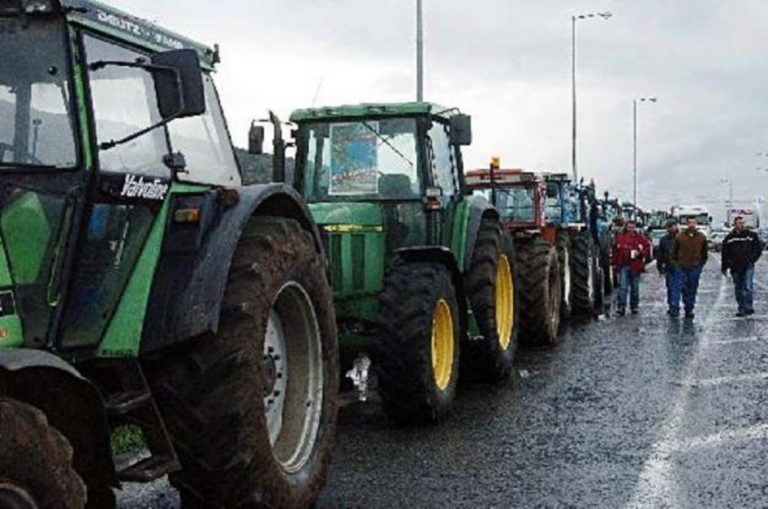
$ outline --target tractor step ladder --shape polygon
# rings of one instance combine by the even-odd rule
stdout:
[[[134,425],[140,428],[150,455],[127,465],[118,466],[117,472],[118,480],[126,482],[149,482],[170,473],[180,470],[181,466],[169,435],[155,403],[140,365],[136,360],[128,362],[121,362],[116,369],[121,388],[106,398],[106,407],[111,422],[115,425]]]

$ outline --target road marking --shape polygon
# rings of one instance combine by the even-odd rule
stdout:
[[[738,338],[726,340],[721,340],[711,341],[709,345],[716,346],[726,346],[735,344],[739,344],[755,342],[762,341],[762,338],[756,337],[750,337],[746,338]]]
[[[637,481],[632,498],[627,506],[631,508],[646,507],[680,507],[673,477],[673,464],[670,458],[675,451],[673,446],[682,427],[686,404],[689,398],[695,374],[704,357],[702,351],[708,347],[713,338],[712,325],[718,320],[717,313],[709,311],[703,328],[704,332],[695,346],[695,351],[687,367],[670,413],[661,428],[660,438],[653,446],[651,453],[645,463]],[[721,305],[726,293],[726,279],[721,277],[721,284],[715,306]]]
[[[735,441],[744,441],[768,438],[768,424],[761,424],[748,427],[725,431],[691,438],[683,440],[674,440],[665,446],[668,450],[683,453],[702,448],[717,447]]]
[[[691,386],[702,388],[713,387],[726,384],[739,383],[747,383],[759,381],[768,380],[768,373],[754,373],[748,374],[722,377],[718,377],[705,379],[701,379],[691,382]]]

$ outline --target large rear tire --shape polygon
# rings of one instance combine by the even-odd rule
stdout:
[[[73,450],[66,438],[49,424],[43,412],[32,406],[10,399],[0,398],[0,509],[82,509],[86,502],[86,486],[75,470],[72,462]]]
[[[147,368],[157,402],[181,459],[182,471],[171,475],[171,483],[180,490],[183,505],[193,507],[268,507],[291,508],[306,507],[315,500],[324,484],[337,422],[338,350],[331,292],[324,273],[324,261],[309,233],[293,220],[271,217],[253,217],[235,250],[224,298],[218,333],[198,338],[163,356]]]
[[[537,237],[520,242],[516,245],[520,288],[520,309],[521,343],[533,346],[553,345],[557,343],[561,316],[560,310],[562,283],[557,250],[541,237]]]
[[[482,222],[474,249],[471,264],[466,277],[465,286],[475,321],[482,337],[468,338],[462,343],[461,356],[462,375],[473,381],[491,383],[509,379],[517,347],[518,317],[515,252],[512,240],[507,233],[503,232],[496,221],[488,220]]]
[[[379,392],[385,413],[398,424],[424,424],[438,421],[448,414],[454,400],[459,371],[459,337],[460,323],[459,308],[450,272],[442,264],[428,263],[404,263],[393,266],[388,272],[380,298],[380,321],[379,332],[373,343],[373,359],[379,379]]]
[[[572,259],[572,249],[571,240],[568,232],[564,231],[557,232],[555,245],[557,252],[560,271],[561,287],[561,298],[560,311],[561,317],[566,318],[570,317],[573,312],[573,282]]]
[[[583,231],[574,237],[571,244],[572,248],[571,266],[573,277],[573,314],[579,316],[593,316],[596,304],[596,281],[595,272],[596,262],[592,237],[589,232]]]

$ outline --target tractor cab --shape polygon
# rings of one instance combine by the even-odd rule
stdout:
[[[543,179],[534,173],[520,169],[504,169],[493,168],[469,171],[466,176],[467,186],[472,193],[486,198],[495,205],[501,216],[501,220],[508,230],[519,233],[529,230],[539,230],[546,225],[546,188]]]
[[[586,222],[585,213],[583,209],[581,196],[577,187],[572,183],[571,179],[567,174],[559,173],[556,174],[548,173],[544,175],[547,192],[547,216],[550,224],[559,228],[569,228],[578,225],[582,225]]]

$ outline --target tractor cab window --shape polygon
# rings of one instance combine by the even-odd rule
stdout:
[[[417,124],[415,119],[396,118],[353,122],[325,123],[314,123],[303,126],[299,136],[304,176],[304,193],[309,202],[330,201],[410,200],[421,198],[421,184],[419,179],[417,149]]]
[[[546,185],[546,214],[548,218],[559,221],[561,217],[561,213],[560,192],[558,184],[554,182],[548,182]]]
[[[430,147],[432,176],[433,183],[440,187],[444,197],[450,197],[456,195],[457,191],[456,172],[456,166],[454,162],[453,151],[447,129],[447,125],[437,122],[433,122],[428,134]]]
[[[504,222],[534,222],[536,209],[534,188],[514,187],[512,188],[500,188],[496,190],[495,197],[495,206]],[[474,190],[475,195],[482,196],[492,202],[492,189]]]
[[[186,171],[179,174],[179,179],[190,182],[228,186],[238,186],[241,182],[230,139],[213,81],[210,75],[204,75],[204,81],[206,104],[206,111],[203,115],[175,120],[168,125],[173,149],[185,155]]]
[[[62,24],[54,20],[11,18],[0,18],[0,47],[2,51],[0,62],[0,121],[0,171],[12,167],[37,166],[63,168],[71,168],[77,165],[77,155],[74,132],[74,119],[71,106],[71,86],[68,80],[68,68],[65,50],[65,38]]]
[[[90,87],[97,138],[100,143],[118,140],[160,121],[159,113],[152,75],[141,69],[108,65],[98,70],[90,71]],[[170,177],[170,170],[163,164],[163,156],[169,153],[168,141],[164,129],[155,129],[129,142],[98,152],[101,171],[127,173],[166,178]],[[147,60],[147,56],[129,49],[86,35],[85,46],[89,63],[100,61],[126,61]]]

